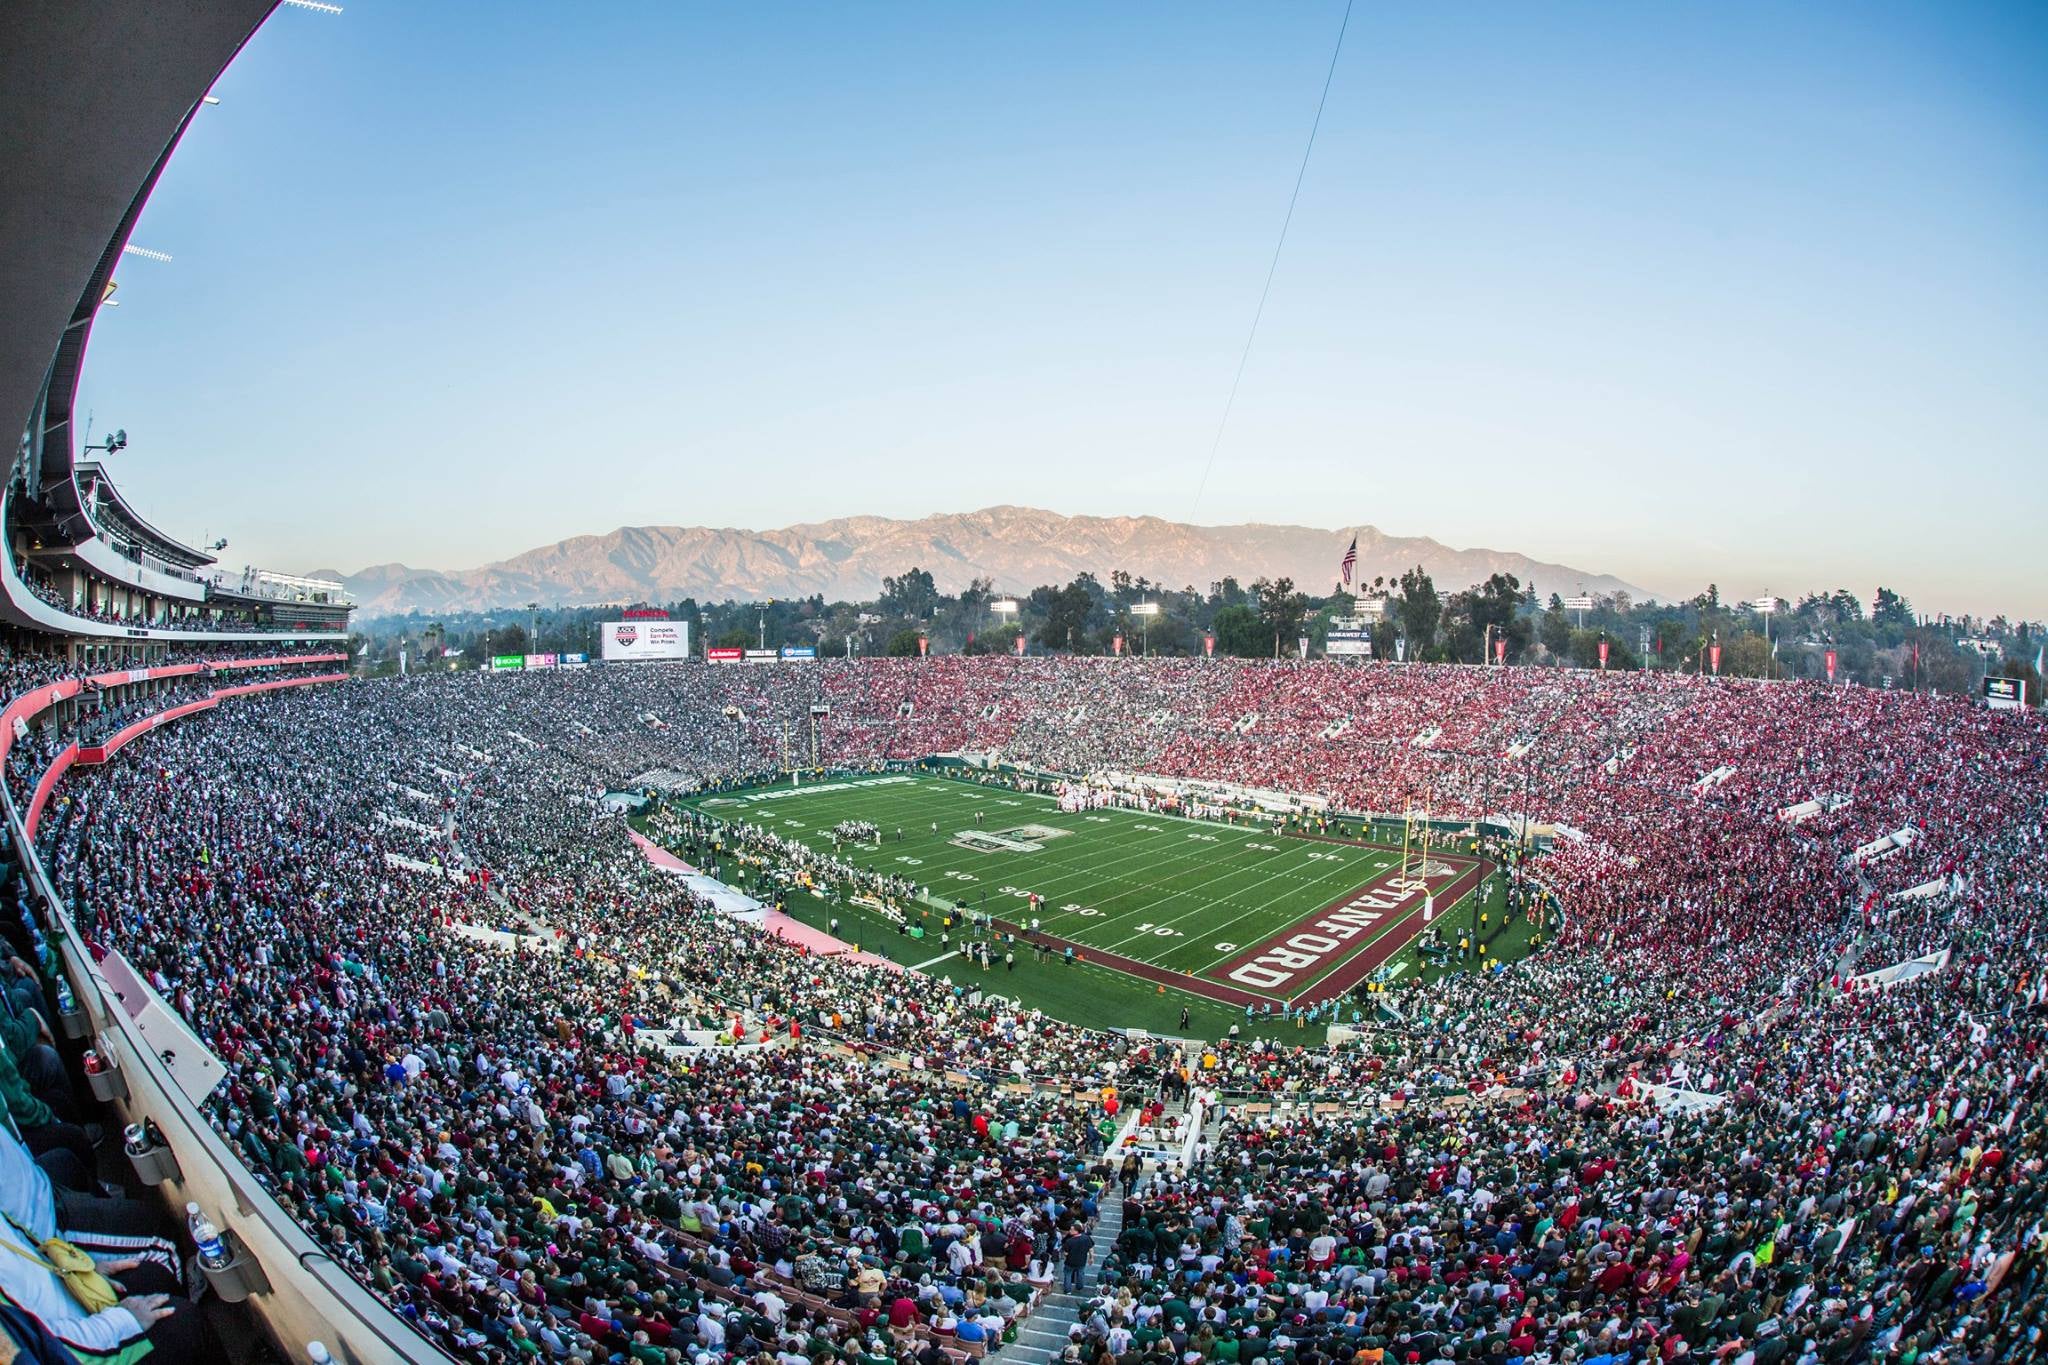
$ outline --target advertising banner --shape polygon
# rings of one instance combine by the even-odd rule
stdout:
[[[737,647],[711,647],[706,649],[706,658],[708,662],[716,664],[723,663],[738,663],[743,661],[744,651]]]
[[[745,664],[759,664],[777,662],[780,656],[776,649],[746,649],[742,652]]]
[[[586,667],[589,661],[587,653],[576,652],[559,654],[558,659],[559,668],[577,668]]]
[[[918,648],[920,657],[924,657],[928,655],[929,645],[929,637],[924,634],[919,634],[917,638]]]
[[[817,656],[816,646],[784,646],[780,651],[780,657],[785,660],[815,660]]]
[[[493,655],[490,664],[491,671],[518,671],[523,669],[525,662],[525,655]]]
[[[1504,665],[1505,653],[1507,646],[1507,641],[1503,638],[1495,641],[1495,652],[1496,664]]]
[[[2023,707],[2027,704],[2025,680],[1999,676],[1988,676],[1982,680],[1982,694],[1988,707],[1995,709],[2014,709]]]
[[[1124,636],[1116,633],[1113,637],[1113,655],[1121,657],[1124,647]]]
[[[525,668],[529,670],[556,668],[558,661],[558,655],[551,653],[527,654],[525,658]]]
[[[606,661],[682,660],[690,656],[689,622],[685,621],[655,620],[631,620],[603,623],[601,656]]]
[[[1360,627],[1333,626],[1326,635],[1325,654],[1331,657],[1370,657],[1372,653],[1372,642],[1370,632]]]
[[[1025,654],[1026,646],[1026,641],[1024,636],[1020,633],[1015,639],[1015,654],[1020,657]]]
[[[1598,655],[1600,667],[1604,670],[1607,666],[1609,658],[1609,642],[1603,637],[1598,644]]]
[[[1838,658],[1837,651],[1833,649],[1827,649],[1824,656],[1826,673],[1828,681],[1833,683],[1837,669]]]
[[[1205,633],[1204,638],[1205,657],[1213,658],[1215,647],[1215,637],[1213,633]]]

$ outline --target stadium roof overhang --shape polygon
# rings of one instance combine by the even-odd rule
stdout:
[[[27,432],[41,483],[69,485],[73,446],[71,412],[85,343],[123,245],[173,149],[212,83],[275,6],[278,0],[97,0],[89,4],[0,4],[0,127],[8,130],[0,160],[0,416],[10,433]]]

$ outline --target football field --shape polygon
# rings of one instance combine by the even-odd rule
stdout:
[[[880,843],[840,841],[835,856],[860,866],[913,880],[921,890],[912,914],[963,906],[1062,962],[1067,958],[1234,1007],[1316,1003],[1347,991],[1387,962],[1433,921],[1452,942],[1489,865],[1470,855],[1413,851],[1405,876],[1399,849],[1133,810],[1062,811],[1056,798],[924,774],[896,773],[723,793],[692,801],[709,816],[759,826],[824,853],[835,853],[833,829],[846,821],[865,821],[880,829]],[[948,958],[932,936],[929,967]]]

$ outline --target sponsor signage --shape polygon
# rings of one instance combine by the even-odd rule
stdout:
[[[1337,627],[1333,624],[1326,637],[1325,651],[1328,656],[1368,657],[1372,655],[1371,633],[1361,625]],[[1338,618],[1349,621],[1357,618]]]
[[[525,655],[525,668],[529,670],[544,669],[554,669],[558,663],[558,656],[553,653],[543,653]]]
[[[493,656],[490,662],[491,671],[518,671],[523,669],[525,662],[525,656],[516,654]]]
[[[749,664],[758,664],[776,662],[780,656],[776,649],[745,649],[742,653],[743,661]]]
[[[1824,656],[1826,673],[1828,681],[1832,683],[1836,674],[1838,662],[1838,655],[1835,649],[1827,649]]]
[[[735,647],[711,647],[706,649],[706,658],[709,663],[737,663],[742,661],[744,656],[742,649]]]
[[[579,668],[588,666],[588,654],[581,652],[563,653],[558,656],[559,666],[563,668]]]
[[[689,623],[685,621],[643,619],[602,623],[601,657],[606,661],[680,660],[690,657]]]
[[[2027,704],[2025,680],[1999,676],[1987,676],[1982,683],[1982,694],[1987,705],[1994,709],[2013,709],[2023,707]]]
[[[817,656],[816,646],[784,646],[780,651],[780,657],[785,660],[815,660]]]

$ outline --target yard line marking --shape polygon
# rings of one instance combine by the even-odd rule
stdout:
[[[1115,932],[1115,926],[1184,898],[1198,897],[1215,884],[1239,881],[1261,870],[1253,865],[1228,867],[1191,885],[1168,888],[1185,875],[1189,860],[1174,856],[1161,859],[1165,863],[1156,880],[1144,878],[1143,871],[1126,879],[1128,865],[1144,863],[1184,847],[1169,831],[1121,831],[1126,853],[1104,860],[1097,850],[1078,845],[1071,852],[1072,861],[1050,848],[1033,868],[1008,874],[1020,880],[1029,878],[1044,900],[1041,912],[1048,927],[1074,918],[1083,918],[1086,927]],[[1195,909],[1164,922],[1170,926],[1208,910],[1236,907],[1245,896],[1277,880],[1302,881],[1316,893],[1353,884],[1357,862],[1377,863],[1373,850],[1359,849],[1361,857],[1315,870],[1298,870],[1291,864],[1233,887],[1226,895],[1205,899]],[[886,874],[908,875],[915,881],[944,880],[935,874],[985,865],[983,855],[967,850],[923,848],[930,856],[914,869],[896,865],[885,844],[883,850],[849,849],[856,862]],[[1272,834],[1258,823],[1234,826],[1163,813],[1113,809],[1120,823],[1160,817],[1184,826],[1197,826],[1210,836],[1213,852],[1226,858],[1241,853],[1245,844]],[[873,813],[879,824],[901,811],[915,825],[908,813],[921,809],[916,792],[931,793],[951,785],[938,780],[915,784],[867,784],[869,790],[832,792],[833,797],[857,795],[887,808]],[[1051,907],[1067,886],[1088,889],[1100,907],[1131,896],[1165,892],[1146,904],[1100,917],[1077,917]],[[1045,809],[1056,804],[1056,798],[1036,793],[1015,793],[1022,806],[1035,804],[1046,821],[1072,827],[1076,813]],[[1244,910],[1228,922],[1231,925],[1272,910],[1269,903]],[[1142,959],[1155,964],[1175,956],[1188,945],[1171,944],[1159,958]],[[1075,940],[1084,946],[1103,947],[1089,935]],[[1126,935],[1115,940],[1118,947],[1145,935]],[[934,895],[957,889],[933,884]],[[980,897],[954,897],[980,903]]]
[[[1193,894],[1219,880],[1240,875],[1256,868],[1234,868],[1222,876],[1208,879],[1162,900],[1157,905],[1163,906],[1182,896]],[[1155,927],[1170,927],[1216,906],[1219,902],[1214,899],[1199,904],[1193,909],[1174,918],[1154,921]],[[1271,882],[1288,874],[1286,868],[1255,880],[1238,892],[1234,892],[1226,901],[1234,901],[1238,894],[1249,895]],[[1270,912],[1272,905],[1268,903],[1234,917],[1220,928],[1226,928],[1251,914]],[[1106,951],[1115,951],[1124,944],[1150,935],[1132,934],[1113,943],[1101,945]]]
[[[1247,918],[1254,915],[1274,913],[1275,906],[1269,901],[1267,904],[1255,907],[1217,925],[1213,926],[1217,933],[1221,933]],[[1233,950],[1198,970],[1184,973],[1190,975],[1196,975],[1206,971],[1221,962],[1226,961],[1236,955],[1237,950]],[[1388,865],[1380,865],[1370,872],[1369,879],[1375,879],[1384,874]],[[1348,883],[1339,881],[1333,884],[1341,889],[1346,888]],[[1353,879],[1348,882],[1349,887],[1355,887],[1362,884]],[[1348,872],[1353,871],[1350,864],[1342,865],[1342,870]],[[1195,911],[1188,912],[1190,915],[1200,913],[1200,907]],[[1262,883],[1255,883],[1253,888],[1247,888],[1249,891]],[[1176,968],[1166,968],[1166,970],[1183,970]],[[1178,919],[1167,923],[1178,923]],[[1310,910],[1307,914],[1318,913]],[[1189,916],[1184,915],[1179,918],[1184,919]],[[1205,928],[1204,932],[1205,936],[1209,931]],[[1152,965],[1162,965],[1160,962]]]
[[[847,814],[903,828],[908,837],[902,845],[848,846],[839,855],[874,873],[904,877],[927,888],[935,909],[953,901],[1007,917],[1019,897],[982,898],[1002,877],[1040,894],[1044,929],[1069,928],[1077,948],[1112,953],[1141,939],[1157,945],[1151,954],[1125,959],[1181,977],[1194,978],[1215,965],[1206,944],[1128,932],[1128,926],[1188,899],[1193,907],[1149,927],[1172,927],[1207,914],[1238,912],[1206,928],[1219,933],[1276,915],[1278,899],[1314,896],[1319,903],[1385,871],[1394,860],[1382,849],[1327,839],[1350,856],[1311,863],[1285,854],[1299,846],[1285,839],[1275,861],[1247,857],[1246,845],[1275,836],[1263,823],[1225,824],[1162,811],[1111,807],[1098,812],[1058,810],[1055,796],[1004,788],[1002,802],[1019,816],[1083,834],[1109,834],[1115,857],[1089,838],[1053,842],[1028,862],[1005,858],[1009,866],[998,873],[985,853],[951,844],[951,831],[935,838],[925,832],[936,799],[955,798],[941,818],[947,826],[960,804],[981,805],[987,794],[950,779],[928,778],[910,783],[850,783],[828,793],[812,813],[819,827],[796,841],[823,852],[813,839],[831,819]],[[1056,908],[1063,901],[1085,897],[1101,914],[1081,917]],[[1191,850],[1174,826],[1201,831],[1208,847]],[[972,869],[980,874],[972,883],[953,882],[944,873]],[[1147,821],[1167,822],[1166,827],[1134,828]]]
[[[954,950],[913,965],[908,970],[920,971],[952,958],[960,956],[960,950]]]

